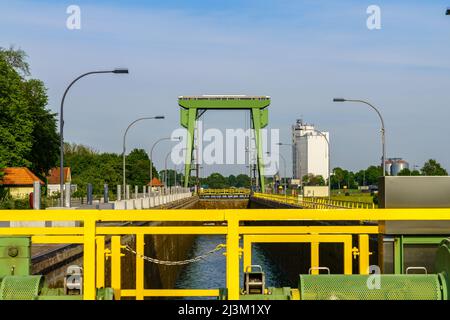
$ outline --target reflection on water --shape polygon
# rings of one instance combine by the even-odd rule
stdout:
[[[224,250],[209,256],[202,261],[193,263],[185,266],[178,277],[175,288],[196,289],[213,289],[226,287],[226,258],[223,254]],[[286,273],[282,272],[277,264],[272,261],[258,245],[254,245],[252,251],[252,264],[261,265],[266,277],[266,287],[272,286],[275,287],[289,286],[293,281],[286,278]],[[219,243],[225,243],[225,236],[198,236],[195,240],[189,254],[189,258],[195,257],[215,248]],[[240,273],[240,282],[242,288],[243,284],[242,260],[241,258]]]

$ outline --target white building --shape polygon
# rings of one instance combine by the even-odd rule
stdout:
[[[316,131],[313,125],[304,124],[302,120],[297,120],[296,124],[292,126],[293,168],[293,175],[296,180],[308,174],[321,175],[327,182],[329,170],[328,163],[329,165],[329,153],[327,139],[329,143],[329,132],[321,132],[322,134]]]

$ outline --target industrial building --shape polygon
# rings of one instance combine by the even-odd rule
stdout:
[[[292,137],[293,173],[293,178],[298,179],[308,174],[321,175],[326,180],[328,179],[329,169],[329,132],[322,132],[315,129],[313,125],[305,124],[301,118],[292,127]]]

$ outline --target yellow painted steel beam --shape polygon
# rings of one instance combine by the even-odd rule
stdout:
[[[144,297],[215,297],[220,295],[220,289],[146,289],[142,291]],[[130,289],[125,289],[121,290],[121,297],[136,297],[136,290]]]
[[[359,236],[358,234],[359,250],[359,273],[362,274],[368,274],[369,262],[369,254],[370,256],[369,247],[369,236],[367,235],[360,234]]]
[[[39,244],[82,244],[86,241],[84,240],[84,236],[61,236],[55,235],[57,236],[51,235],[53,236],[32,236],[31,239],[32,243]]]
[[[16,235],[28,235],[32,234],[39,235],[83,235],[84,232],[82,227],[36,227],[15,227],[13,228],[0,228],[0,235],[8,235],[13,233]]]
[[[83,267],[84,294],[83,297],[86,300],[96,300],[96,242],[96,238],[95,229],[96,227],[94,219],[85,219],[84,224],[84,244]]]
[[[17,210],[0,210],[0,221],[80,221],[91,218],[100,221],[225,221],[229,218],[235,218],[242,221],[264,221],[289,220],[312,221],[346,221],[353,220],[357,221],[402,220],[450,220],[450,208],[413,208],[391,209],[362,209],[357,209],[233,209],[214,209],[210,210],[200,209],[183,209],[169,210],[159,209],[139,210],[139,215],[133,210]],[[32,234],[37,234],[40,228],[29,228]]]
[[[121,250],[121,236],[112,236],[111,239],[111,286],[114,291],[115,299],[120,301],[121,297],[121,259],[122,255]]]
[[[378,234],[378,226],[363,226],[357,225],[359,226],[241,226],[238,230],[240,234],[324,234],[328,233],[333,234]],[[140,227],[120,226],[115,227],[97,227],[97,234],[108,235],[143,234],[175,234],[179,235],[183,234],[190,235],[213,234],[226,234],[228,229],[222,226],[144,226]]]
[[[311,267],[312,268],[311,274],[319,274],[318,270],[314,269],[320,266],[319,261],[319,247],[320,243],[343,243],[344,247],[344,254],[343,258],[344,262],[344,274],[352,274],[352,235],[246,235],[244,238],[244,266],[251,265],[251,252],[250,254],[250,258],[245,258],[251,251],[252,243],[292,243],[297,242],[302,243],[311,243]]]
[[[321,242],[332,243],[343,243],[349,239],[351,239],[351,235],[310,235],[302,234],[300,235],[246,235],[245,237],[249,239],[253,243],[278,243],[301,242],[306,242],[304,243],[313,242],[318,242],[323,243]]]
[[[163,235],[167,234],[188,235],[215,234],[227,234],[227,227],[219,226],[143,226],[139,227],[133,226],[120,226],[116,227],[97,227],[97,234],[110,235],[114,235],[137,234],[135,235],[144,234]]]
[[[135,275],[136,279],[136,300],[143,300],[144,298],[144,261],[141,256],[144,255],[144,236],[143,234],[139,234],[137,235],[136,236],[136,271]]]
[[[243,238],[243,267],[245,272],[246,268],[252,265],[252,243],[250,239],[246,234]]]
[[[242,226],[238,229],[240,234],[378,234],[379,232],[378,226],[246,226]]]
[[[238,231],[239,225],[239,220],[231,218],[228,221],[228,230],[226,244],[226,283],[228,294],[228,300],[239,300],[240,296],[239,277],[239,272],[240,268],[239,261],[239,235]]]
[[[99,288],[104,288],[105,286],[105,237],[103,236],[97,236],[96,239],[96,287]]]
[[[94,217],[98,221],[224,221],[224,210],[184,209],[169,210],[159,209],[149,209],[139,210],[138,216],[134,210],[95,210],[91,209],[81,210],[56,210],[0,210],[0,221],[80,221]]]
[[[344,244],[344,274],[349,275],[353,274],[352,269],[352,238],[351,236],[347,236],[347,239],[345,239]]]
[[[310,264],[312,269],[310,273],[314,275],[319,274],[319,270],[315,269],[320,266],[319,257],[319,242],[317,241],[311,241],[311,258]]]
[[[242,221],[266,221],[282,220],[321,221],[348,221],[353,220],[358,221],[362,220],[366,221],[393,220],[405,221],[412,220],[450,220],[450,208],[422,208],[418,209],[271,209],[254,209],[250,210],[240,209],[232,212],[226,211],[226,217],[232,214],[238,219]]]

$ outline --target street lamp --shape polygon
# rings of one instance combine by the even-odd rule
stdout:
[[[286,198],[287,196],[287,189],[286,191],[287,187],[286,178],[287,178],[286,171],[286,163],[285,158],[281,155],[283,154],[279,153],[277,154],[282,158],[284,167],[284,178],[285,176],[284,185],[284,194]],[[270,155],[270,152],[266,152],[267,155]]]
[[[381,122],[381,130],[382,150],[382,159],[381,157],[382,162],[383,178],[385,175],[386,170],[385,167],[385,160],[386,156],[385,147],[385,128],[384,121],[380,113],[377,108],[376,108],[371,104],[363,100],[358,100],[339,98],[335,98],[334,97],[333,102],[356,102],[363,103],[369,106],[374,110],[375,110],[379,117]]]
[[[446,9],[446,15],[450,15],[450,7]]]
[[[293,144],[284,143],[280,142],[278,142],[277,145],[282,146],[290,146],[291,148],[291,152],[293,152],[292,148],[293,146]],[[293,178],[293,175],[290,177]]]
[[[168,177],[167,166],[167,162],[168,158],[171,153],[171,152],[172,151],[168,152],[165,158],[165,169],[164,173],[165,183],[166,187],[168,187]]]
[[[61,101],[60,114],[60,206],[63,206],[64,197],[63,193],[64,181],[64,174],[63,170],[64,162],[64,143],[63,132],[64,126],[63,111],[65,98],[69,90],[75,82],[84,77],[93,74],[113,73],[116,74],[127,74],[129,73],[128,69],[124,68],[117,68],[113,70],[103,71],[93,71],[85,73],[81,75],[72,81],[66,89],[64,93]]]
[[[180,137],[175,137],[177,138],[173,139],[170,137],[166,137],[158,139],[152,146],[150,153],[150,190],[152,190],[152,182],[153,174],[152,176],[153,163],[152,158],[153,160],[153,151],[155,147],[158,143],[162,141],[169,140],[173,141],[180,140],[182,139],[181,135]]]
[[[137,122],[142,120],[157,119],[165,119],[165,117],[163,116],[156,116],[152,117],[145,117],[139,118],[130,123],[126,129],[123,136],[123,150],[122,154],[123,158],[123,190],[124,198],[125,200],[126,180],[126,155],[125,157],[126,149],[126,137],[127,133],[131,126],[135,124]]]

